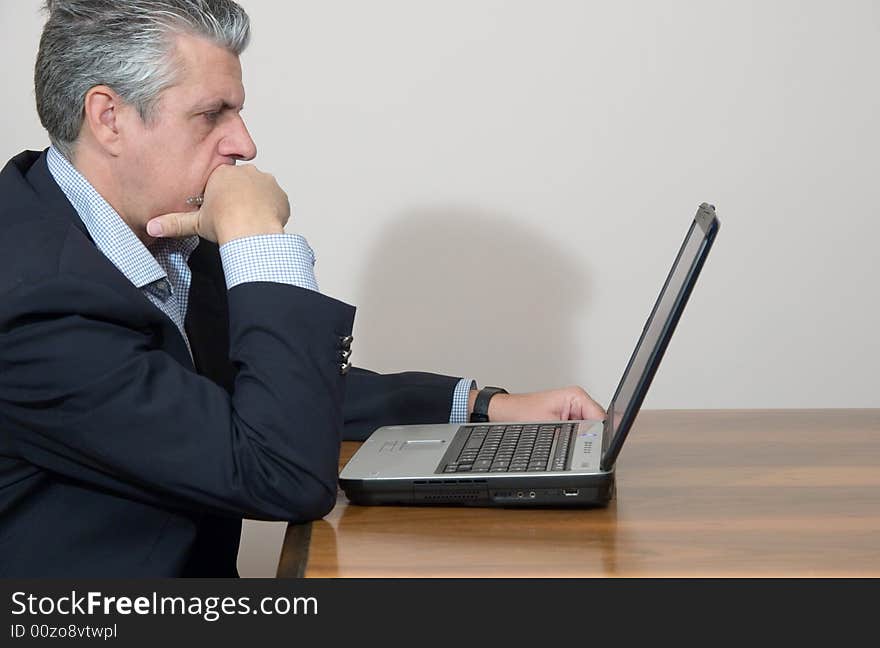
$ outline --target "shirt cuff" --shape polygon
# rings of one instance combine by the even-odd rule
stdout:
[[[220,246],[219,250],[228,289],[247,282],[269,282],[286,284],[317,291],[318,287],[314,273],[315,255],[305,238],[299,235],[286,233],[251,236],[232,240]]]
[[[449,423],[459,424],[468,422],[468,405],[469,390],[476,389],[477,385],[475,381],[468,378],[463,378],[458,382],[453,393],[453,397]]]

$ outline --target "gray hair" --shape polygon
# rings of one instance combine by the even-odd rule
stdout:
[[[108,85],[125,101],[135,107],[145,122],[151,122],[161,92],[176,82],[174,62],[174,37],[183,33],[206,38],[238,56],[247,46],[250,35],[249,17],[234,0],[47,0],[44,7],[49,16],[42,33],[35,69],[35,91],[38,115],[53,144],[70,160],[83,122],[85,94],[95,85]]]

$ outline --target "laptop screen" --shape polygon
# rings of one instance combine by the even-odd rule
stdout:
[[[602,461],[602,469],[607,470],[613,465],[636,416],[659,363],[718,229],[719,224],[711,205],[703,204],[699,209],[663,287],[609,407],[605,425],[605,438],[611,439]]]

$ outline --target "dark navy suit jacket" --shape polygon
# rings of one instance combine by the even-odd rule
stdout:
[[[262,282],[242,284],[227,291],[216,245],[203,239],[190,258],[192,280],[186,325],[193,358],[173,323],[116,269],[93,244],[76,212],[50,176],[43,153],[24,152],[9,162],[0,174],[0,560],[0,576],[128,577],[153,576],[234,576],[242,517],[302,521],[323,517],[335,504],[339,443],[342,438],[363,439],[379,425],[447,421],[456,378],[415,372],[384,375],[354,368],[344,377],[339,370],[340,338],[351,334],[355,308],[320,294],[293,286]]]

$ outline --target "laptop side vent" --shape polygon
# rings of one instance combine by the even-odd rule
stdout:
[[[422,480],[414,483],[413,494],[415,502],[441,504],[453,504],[484,503],[488,501],[488,489],[486,480]]]
[[[455,492],[443,492],[437,491],[433,493],[429,492],[415,492],[415,501],[422,502],[435,502],[440,503],[463,502],[477,502],[485,499],[486,494],[485,491]]]
[[[425,485],[448,484],[469,484],[473,485],[478,484],[487,484],[487,480],[483,479],[437,479],[433,480],[416,480],[412,483],[417,486]]]

